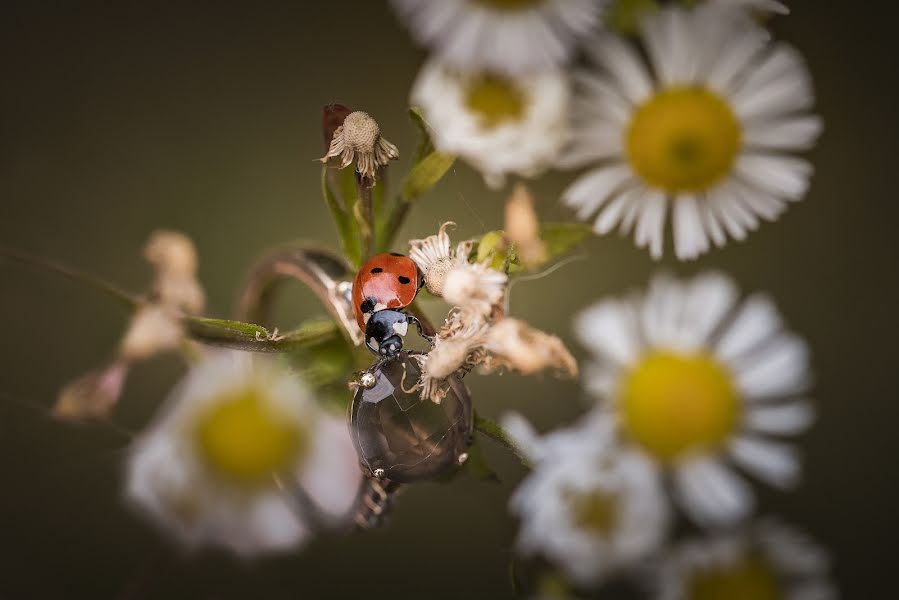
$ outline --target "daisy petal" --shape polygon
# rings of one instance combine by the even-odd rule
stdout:
[[[797,483],[799,475],[799,461],[795,448],[787,444],[748,437],[740,437],[730,443],[730,451],[735,461],[744,469],[759,479],[775,487],[784,488],[792,487]]]
[[[750,407],[745,418],[745,427],[752,431],[774,435],[784,435],[795,434],[803,431],[809,427],[815,418],[815,410],[809,401],[802,400],[780,405],[754,405]]]
[[[748,484],[718,461],[710,458],[697,458],[680,466],[674,474],[675,480],[676,494],[684,509],[694,521],[702,525],[718,526],[732,524],[748,516],[755,505],[753,494]]]

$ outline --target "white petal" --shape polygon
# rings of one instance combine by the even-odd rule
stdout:
[[[613,196],[611,200],[599,214],[594,224],[594,228],[595,232],[602,235],[607,233],[613,229],[619,222],[624,212],[624,210],[633,200],[633,192],[636,190],[632,189],[622,191]]]
[[[807,429],[815,419],[815,410],[809,401],[801,400],[778,405],[750,405],[745,420],[745,427],[752,431],[774,435],[786,435],[799,433]]]
[[[539,435],[532,425],[519,413],[511,412],[506,414],[502,417],[501,424],[505,431],[509,434],[516,444],[525,454],[531,460],[538,460],[540,455],[541,447]]]
[[[602,302],[589,308],[578,315],[575,320],[575,332],[584,345],[603,357],[610,358],[623,365],[632,363],[636,358],[640,350],[640,343],[635,316],[631,306],[622,302],[612,300]]]
[[[651,256],[655,259],[661,258],[663,249],[665,216],[667,212],[668,200],[664,193],[654,190],[647,190],[644,208],[640,216],[635,235],[635,240],[639,248],[649,245]]]
[[[695,196],[683,195],[675,199],[673,203],[673,219],[675,252],[677,257],[682,260],[690,260],[709,249],[709,241],[704,231]]]
[[[806,150],[812,147],[823,129],[823,122],[818,116],[804,116],[802,117],[791,117],[766,121],[755,124],[748,124],[744,130],[744,142],[746,146],[754,150],[760,149],[792,150],[797,151]]]
[[[652,91],[652,84],[643,62],[633,49],[625,42],[616,36],[602,36],[595,42],[586,46],[585,49],[590,57],[612,74],[623,94],[631,103],[638,104],[647,98]]]
[[[773,51],[766,55],[763,61],[748,70],[749,75],[742,83],[739,89],[732,94],[731,98],[735,112],[743,121],[786,114],[811,108],[814,98],[808,73],[801,58],[796,50],[788,46],[781,44]]]
[[[774,303],[766,296],[756,294],[746,300],[735,318],[721,337],[716,346],[716,354],[725,361],[737,361],[759,345],[773,337],[782,328],[782,321]]]
[[[773,486],[781,488],[788,488],[794,486],[798,480],[800,469],[798,456],[794,447],[787,444],[754,438],[746,437],[740,437],[730,443],[730,451],[735,461],[744,469],[759,479]]]
[[[680,466],[674,473],[675,494],[684,509],[693,520],[701,525],[719,526],[732,524],[748,516],[754,506],[754,498],[751,488],[744,480],[713,458],[696,458]]]
[[[726,94],[732,90],[734,82],[755,56],[765,45],[766,41],[764,33],[757,29],[753,29],[740,35],[729,43],[724,45],[718,59],[712,65],[705,75],[707,85],[718,92]]]
[[[600,208],[612,193],[619,189],[622,185],[632,174],[630,167],[622,164],[598,168],[590,171],[576,180],[563,193],[562,200],[568,206],[576,209],[578,218],[583,221]]]
[[[805,391],[810,383],[810,375],[808,365],[808,350],[806,344],[796,336],[782,334],[751,356],[732,364],[737,385],[748,400],[787,396]]]
[[[732,309],[738,297],[738,291],[734,282],[729,278],[719,273],[709,272],[695,277],[687,286],[684,301],[681,338],[687,347],[698,347],[706,344],[713,331],[717,328],[724,318]]]
[[[794,157],[745,153],[738,158],[735,168],[738,175],[751,185],[773,194],[792,200],[797,200],[804,196],[807,190],[812,170],[811,164],[806,160]]]

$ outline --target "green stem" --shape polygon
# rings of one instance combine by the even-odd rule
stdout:
[[[361,253],[350,216],[347,211],[343,208],[331,189],[328,176],[329,170],[326,164],[322,169],[321,182],[322,193],[329,209],[340,239],[341,248],[349,260],[355,264],[360,262]]]
[[[525,467],[531,468],[532,466],[530,462],[511,436],[497,423],[490,419],[480,416],[476,411],[474,414],[474,429],[477,431],[502,445],[511,451]]]
[[[258,325],[235,321],[188,316],[184,320],[188,336],[204,344],[212,345],[246,351],[266,353],[291,352],[318,344],[338,335],[337,326],[331,321],[309,321],[299,328],[281,335]]]
[[[356,179],[358,194],[360,205],[360,214],[361,220],[359,227],[363,257],[366,260],[373,255],[376,243],[374,211],[373,212],[372,181],[357,174]]]
[[[389,249],[404,222],[413,203],[413,199],[400,195],[389,215],[383,228],[383,235],[380,237],[381,243],[380,249],[385,251]]]
[[[112,297],[124,305],[129,311],[134,309],[143,302],[139,297],[123,290],[117,286],[98,277],[70,267],[60,262],[47,258],[33,255],[9,248],[0,247],[0,257],[29,266],[62,275],[71,280],[94,288]]]

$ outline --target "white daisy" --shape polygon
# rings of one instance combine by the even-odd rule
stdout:
[[[836,600],[838,593],[828,577],[829,563],[826,553],[803,535],[773,520],[763,520],[747,531],[682,543],[669,552],[661,566],[655,596],[659,600],[703,600],[741,598],[757,600],[779,599],[790,600]]]
[[[216,544],[244,556],[296,547],[309,536],[315,523],[304,501],[311,500],[327,517],[342,518],[352,506],[360,483],[359,463],[343,420],[323,413],[295,377],[278,364],[250,354],[227,352],[216,355],[193,368],[171,396],[164,413],[138,442],[128,462],[126,497],[137,507],[190,548]],[[297,498],[297,489],[304,490],[305,498]]]
[[[604,0],[392,0],[396,11],[406,20],[412,34],[419,42],[432,48],[442,60],[458,68],[469,70],[490,70],[503,73],[519,74],[550,69],[561,65],[568,60],[578,40],[599,25]]]
[[[656,469],[641,453],[620,449],[615,440],[614,422],[606,418],[588,420],[576,427],[553,432],[543,437],[538,437],[528,423],[516,414],[504,419],[504,427],[516,440],[535,468],[514,493],[510,501],[510,509],[522,520],[515,548],[524,555],[541,554],[561,568],[572,580],[585,585],[595,584],[608,574],[645,557],[660,545],[667,530],[668,507]]]
[[[691,10],[668,8],[644,20],[642,38],[649,65],[630,43],[617,36],[603,36],[586,48],[595,68],[577,72],[571,143],[559,163],[565,167],[596,165],[568,188],[562,198],[583,220],[596,213],[595,231],[605,235],[617,226],[623,235],[633,231],[636,245],[649,248],[653,258],[662,257],[666,216],[671,211],[675,254],[681,259],[693,259],[710,248],[710,242],[722,247],[729,236],[740,241],[763,220],[775,221],[790,202],[802,199],[808,187],[812,165],[792,154],[812,147],[822,128],[821,119],[809,113],[814,101],[810,76],[798,52],[785,44],[767,44],[767,33],[717,5]]]
[[[536,176],[554,162],[567,137],[569,86],[565,73],[555,70],[520,76],[507,76],[481,71],[459,71],[435,60],[424,64],[411,91],[411,103],[421,108],[428,124],[436,147],[446,152],[460,156],[483,174],[487,183],[493,187],[501,187],[506,175],[514,173],[527,177]]]
[[[774,305],[768,298],[757,294],[738,304],[738,290],[731,280],[717,273],[706,273],[684,283],[662,275],[654,278],[646,295],[597,303],[576,319],[576,330],[582,341],[596,356],[585,369],[585,387],[603,401],[598,410],[615,415],[624,438],[671,475],[674,497],[693,520],[704,525],[729,524],[750,514],[755,500],[750,486],[725,463],[732,461],[757,478],[777,487],[789,487],[797,481],[800,469],[795,447],[769,436],[790,436],[807,429],[814,416],[809,400],[794,398],[805,390],[810,380],[807,346],[800,338],[786,331]]]

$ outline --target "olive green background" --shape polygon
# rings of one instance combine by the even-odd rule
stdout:
[[[211,316],[229,316],[245,270],[254,256],[276,242],[301,238],[336,244],[319,192],[320,108],[335,100],[376,115],[386,135],[409,158],[417,138],[404,113],[411,80],[424,57],[382,2],[156,3],[152,2],[5,2],[0,17],[0,244],[60,258],[137,291],[151,275],[139,254],[149,231],[161,226],[184,230],[198,243]],[[657,262],[616,235],[588,241],[583,259],[541,280],[515,286],[511,301],[512,312],[572,343],[571,316],[598,298],[640,288],[659,267],[685,275],[712,267],[730,272],[747,292],[766,289],[775,298],[787,322],[812,345],[820,420],[802,442],[807,460],[803,485],[792,496],[761,490],[762,509],[810,531],[833,552],[836,578],[847,598],[882,597],[895,576],[897,418],[896,359],[897,254],[895,176],[897,36],[878,3],[792,2],[793,16],[775,20],[776,35],[797,45],[810,62],[827,131],[811,155],[817,170],[808,198],[748,238],[686,264]],[[381,597],[408,598],[511,597],[507,569],[515,527],[504,506],[522,471],[499,447],[484,444],[504,482],[501,486],[466,477],[451,485],[424,484],[407,491],[388,529],[345,540],[317,542],[299,553],[246,564],[214,552],[181,558],[165,538],[121,505],[118,488],[128,437],[110,429],[54,423],[41,414],[62,384],[108,358],[127,319],[116,304],[92,290],[0,260],[0,598],[212,598]],[[544,429],[574,419],[587,404],[576,384],[508,376],[468,378],[479,410],[494,417],[511,408],[523,412]],[[428,235],[446,218],[459,222],[462,236],[501,226],[503,194],[487,192],[477,174],[459,164],[417,209],[404,230],[404,238]],[[181,372],[181,362],[170,356],[136,367],[114,419],[128,431],[144,424]],[[569,215],[556,198],[573,173],[548,175],[534,186],[542,216],[557,221]],[[278,318],[283,327],[321,311],[309,295],[295,290],[287,296]],[[394,182],[408,164],[403,160],[392,169]]]

